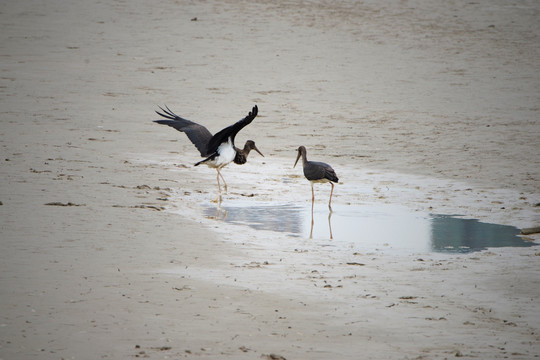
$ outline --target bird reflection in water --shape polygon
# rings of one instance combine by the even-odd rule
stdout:
[[[312,202],[311,213],[311,223],[310,234],[309,238],[311,239],[313,238],[314,220],[314,207]],[[332,228],[331,219],[333,212],[334,211],[330,211],[328,215],[328,225],[330,238],[332,241],[333,237]]]
[[[227,210],[221,207],[221,203],[219,201],[218,204],[216,208],[215,209],[215,215],[212,215],[211,212],[207,211],[206,212],[206,218],[214,220],[222,221],[226,221],[227,215]]]
[[[206,218],[236,224],[247,225],[258,230],[267,230],[285,232],[296,235],[304,233],[303,226],[302,208],[296,204],[289,203],[270,205],[266,203],[256,202],[235,201],[223,206],[209,206],[204,210]],[[307,236],[307,227],[305,232]],[[307,211],[305,214],[307,219]]]
[[[224,206],[217,204],[217,206],[209,206],[205,208],[204,212],[207,219],[222,221],[230,223],[246,225],[259,230],[269,230],[273,231],[286,232],[296,236],[304,234],[307,238],[309,230],[309,239],[318,238],[326,238],[325,229],[315,229],[315,219],[324,226],[324,210],[318,206],[317,212],[312,205],[311,209],[311,222],[308,226],[309,216],[309,208],[290,203],[282,204],[270,205],[258,203],[236,202],[232,204]],[[333,212],[329,212],[327,219],[328,223],[329,239],[333,239],[332,224],[332,218]],[[339,212],[337,216],[341,216]]]

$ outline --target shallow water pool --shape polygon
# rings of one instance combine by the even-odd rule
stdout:
[[[204,215],[208,218],[235,224],[246,225],[258,230],[267,230],[287,233],[291,236],[322,241],[325,246],[337,246],[350,245],[362,251],[381,250],[396,250],[404,252],[472,252],[494,247],[515,247],[534,246],[539,244],[525,240],[519,236],[519,230],[515,227],[481,222],[475,219],[468,219],[455,215],[430,214],[412,211],[404,207],[383,204],[379,205],[370,204],[358,205],[334,205],[331,213],[326,205],[315,205],[312,212],[311,205],[300,205],[292,203],[272,203],[241,201],[231,201],[219,207],[205,206]]]

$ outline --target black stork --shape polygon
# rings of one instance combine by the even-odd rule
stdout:
[[[155,112],[168,120],[154,120],[156,123],[170,126],[181,132],[184,132],[199,151],[204,160],[196,163],[195,166],[202,164],[206,165],[217,170],[218,196],[219,200],[221,197],[220,176],[223,181],[225,190],[227,193],[227,185],[219,170],[233,161],[237,164],[245,164],[250,151],[254,150],[264,157],[256,146],[254,141],[247,140],[243,149],[237,148],[234,144],[235,137],[240,130],[252,122],[258,113],[258,108],[256,104],[248,115],[234,124],[223,129],[214,135],[204,126],[183,118],[175,114],[165,105],[166,110],[160,107],[162,112]]]
[[[298,153],[297,158],[293,167],[294,168],[298,162],[301,156],[302,158],[303,168],[303,172],[306,178],[310,181],[311,185],[312,193],[312,209],[314,202],[314,192],[313,187],[314,183],[324,183],[328,182],[332,185],[330,197],[328,205],[330,211],[332,211],[331,205],[331,201],[334,188],[333,182],[338,182],[339,180],[335,172],[331,166],[325,163],[321,162],[308,161],[306,157],[307,152],[305,146],[301,146],[297,149]]]

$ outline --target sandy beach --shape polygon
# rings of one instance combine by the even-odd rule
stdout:
[[[215,169],[192,165],[201,158],[184,134],[151,121],[160,118],[153,112],[165,104],[182,117],[201,123],[214,133],[245,116],[256,103],[260,115],[236,137],[237,146],[252,138],[265,157],[252,152],[246,165],[229,165],[222,171],[229,188],[220,206],[276,206],[302,218],[311,206],[311,190],[299,166],[293,168],[297,146],[305,145],[309,159],[330,163],[340,178],[334,193],[334,233],[339,234],[339,215],[399,208],[412,214],[454,214],[488,223],[525,228],[540,226],[540,3],[533,1],[263,1],[48,1],[30,0],[0,4],[0,359],[452,359],[532,359],[540,357],[540,247],[496,247],[474,252],[401,251],[390,244],[372,248],[362,241],[362,230],[355,241],[255,228],[226,221],[227,212],[213,202],[217,190]],[[315,187],[316,209],[323,217],[330,187],[326,184]],[[523,237],[528,242],[540,244],[540,233]],[[317,220],[315,227],[326,230],[326,221]]]

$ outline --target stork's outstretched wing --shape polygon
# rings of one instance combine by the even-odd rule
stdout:
[[[165,105],[166,109],[160,108],[163,113],[156,111],[157,114],[169,120],[153,120],[157,123],[170,126],[181,132],[184,132],[199,151],[201,156],[205,157],[215,152],[215,150],[209,151],[209,145],[212,135],[206,127],[186,119],[182,118],[174,113]]]
[[[234,124],[230,126],[225,128],[214,135],[209,141],[207,150],[209,154],[216,152],[221,143],[226,142],[230,136],[233,143],[236,135],[242,128],[251,123],[258,113],[258,108],[256,104],[248,115]]]

